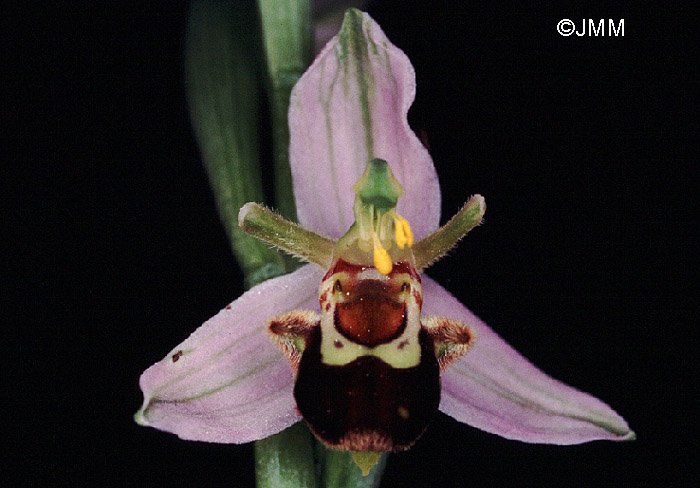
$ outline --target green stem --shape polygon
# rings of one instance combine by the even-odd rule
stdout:
[[[317,486],[314,462],[314,439],[304,422],[299,422],[291,427],[275,435],[255,442],[255,460],[256,488],[316,488]]]
[[[246,277],[246,286],[250,287],[265,279],[286,272],[281,254],[265,244],[245,234],[237,225],[237,216],[241,206],[248,201],[263,202],[263,194],[260,169],[258,85],[254,60],[255,16],[249,9],[243,9],[234,1],[203,1],[193,2],[188,21],[185,56],[185,70],[188,99],[192,122],[215,197],[220,218],[226,230],[233,251]]]
[[[267,65],[268,78],[268,98],[271,106],[272,122],[275,194],[275,204],[280,214],[290,220],[296,220],[296,213],[293,199],[289,161],[289,132],[287,116],[291,91],[293,87],[309,65],[312,58],[312,35],[311,2],[307,0],[258,0]]]

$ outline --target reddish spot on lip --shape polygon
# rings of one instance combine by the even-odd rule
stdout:
[[[380,296],[369,296],[365,295],[346,302],[337,304],[334,319],[336,329],[347,338],[357,343],[370,346],[388,342],[399,336],[406,327],[406,311],[403,303]]]
[[[173,363],[177,362],[183,354],[183,352],[182,350],[178,350],[175,354],[173,354],[171,358]]]

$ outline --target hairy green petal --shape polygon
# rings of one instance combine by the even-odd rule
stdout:
[[[428,267],[442,257],[451,249],[473,228],[480,224],[486,209],[485,200],[481,195],[474,195],[470,199],[455,216],[443,226],[415,244],[413,250],[416,262],[416,269],[420,271]]]
[[[335,241],[319,235],[283,218],[265,207],[255,203],[247,203],[241,210],[239,214],[239,224],[242,230],[255,237],[271,244],[305,261],[317,264],[325,269],[330,266],[331,256]]]

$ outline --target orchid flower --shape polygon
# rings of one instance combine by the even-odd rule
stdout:
[[[484,198],[474,195],[457,215],[440,229],[440,188],[432,160],[407,123],[407,113],[415,94],[415,76],[407,56],[388,40],[378,25],[366,14],[349,9],[340,33],[328,43],[292,91],[289,114],[290,158],[299,226],[252,202],[241,209],[238,222],[244,230],[310,263],[287,275],[277,277],[252,288],[215,315],[140,377],[144,401],[135,419],[141,424],[177,434],[182,439],[224,443],[243,443],[271,436],[304,418],[318,438],[333,448],[372,452],[407,448],[418,438],[437,409],[459,421],[505,438],[534,443],[575,444],[599,439],[628,440],[635,438],[624,419],[600,400],[557,381],[536,368],[423,271],[480,222],[485,210]],[[361,383],[363,375],[376,380]]]

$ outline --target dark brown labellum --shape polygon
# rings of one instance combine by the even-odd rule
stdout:
[[[300,362],[294,391],[297,407],[315,435],[330,446],[341,449],[355,451],[395,451],[408,449],[418,439],[438,410],[440,395],[439,369],[431,337],[424,331],[420,331],[421,359],[417,366],[397,369],[375,356],[361,356],[345,365],[326,365],[321,360],[321,330],[317,326],[311,333]]]

